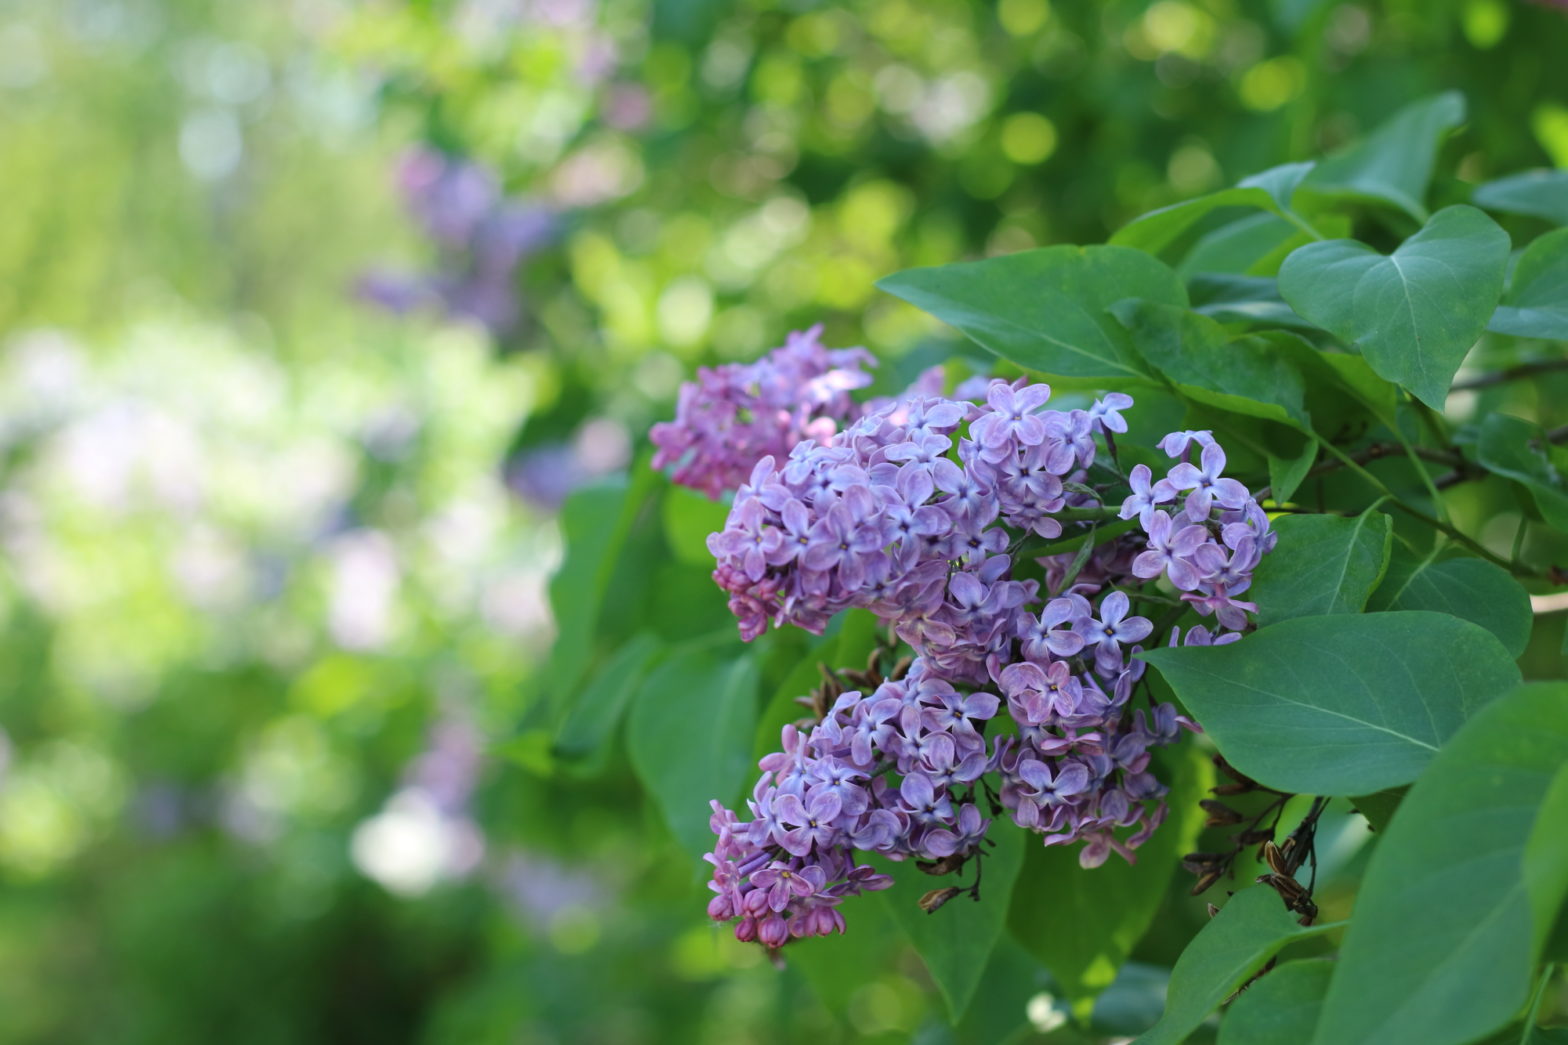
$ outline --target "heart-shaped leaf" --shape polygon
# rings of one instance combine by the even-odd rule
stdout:
[[[1532,242],[1520,257],[1511,277],[1508,289],[1488,326],[1494,332],[1523,337],[1568,341],[1568,228],[1553,231]],[[1561,190],[1568,196],[1568,183]]]
[[[1519,173],[1477,186],[1471,200],[1478,206],[1501,212],[1538,217],[1559,225],[1568,226],[1568,170],[1533,170]]]
[[[1479,707],[1518,684],[1519,668],[1493,635],[1478,626],[1444,614],[1423,611],[1294,618],[1224,646],[1163,648],[1140,654],[1161,672],[1232,765],[1267,786],[1299,794],[1362,795],[1408,783],[1418,776],[1445,740]]]
[[[1426,403],[1441,410],[1455,372],[1490,319],[1501,294],[1509,247],[1508,235],[1481,211],[1463,205],[1443,209],[1391,255],[1382,255],[1356,240],[1336,240],[1310,244],[1291,253],[1280,270],[1280,292],[1296,311],[1346,343],[1358,346],[1376,373],[1405,387]]]
[[[1129,336],[1105,310],[1115,302],[1132,297],[1183,307],[1187,304],[1185,292],[1174,272],[1147,253],[1120,246],[1055,246],[978,261],[902,271],[879,281],[878,286],[958,328],[988,350],[1022,367],[1062,378],[1111,379],[1148,378],[1147,368],[1130,343]]]
[[[1387,565],[1392,536],[1392,519],[1382,512],[1369,511],[1350,518],[1321,515],[1293,515],[1278,519],[1272,524],[1280,539],[1276,549],[1260,561],[1246,597],[1257,604],[1260,626],[1297,617],[1360,612],[1382,578]]]
[[[1554,825],[1558,843],[1542,852],[1530,845],[1542,809],[1568,756],[1568,684],[1528,684],[1485,708],[1454,735],[1410,791],[1373,852],[1313,1041],[1318,1045],[1368,1045],[1391,1042],[1455,1045],[1472,1041],[1512,1019],[1528,998],[1536,955],[1568,885],[1568,848],[1561,845],[1561,824]],[[1537,855],[1533,868],[1526,849]]]

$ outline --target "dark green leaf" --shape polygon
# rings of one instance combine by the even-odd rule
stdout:
[[[1150,1031],[1136,1040],[1135,1045],[1174,1045],[1183,1041],[1223,1001],[1288,943],[1324,932],[1328,926],[1301,927],[1284,907],[1277,893],[1265,886],[1253,886],[1236,893],[1194,938],[1178,960],[1172,972],[1164,1015]]]
[[[1303,186],[1326,195],[1372,200],[1392,204],[1420,222],[1428,218],[1424,202],[1438,149],[1443,138],[1465,119],[1464,98],[1456,92],[1448,92],[1408,105],[1356,143],[1320,162],[1304,181]]]
[[[1215,273],[1202,273],[1191,278],[1187,285],[1195,311],[1223,323],[1249,323],[1268,326],[1314,329],[1312,325],[1294,312],[1279,294],[1277,281],[1274,277]]]
[[[1501,212],[1539,217],[1555,224],[1568,226],[1568,170],[1534,170],[1519,173],[1492,181],[1477,187],[1472,196],[1472,201],[1478,206]]]
[[[1438,211],[1424,227],[1387,257],[1354,240],[1332,240],[1304,246],[1287,257],[1278,277],[1281,293],[1294,310],[1348,344],[1358,345],[1376,373],[1405,387],[1429,405],[1441,410],[1454,374],[1490,319],[1501,294],[1509,247],[1508,235],[1482,212],[1464,205]]]
[[[556,737],[553,754],[561,760],[584,760],[592,764],[600,761],[629,701],[667,647],[657,638],[646,632],[635,636],[621,647],[600,669],[577,698]]]
[[[1318,443],[1315,437],[1309,435],[1303,438],[1298,436],[1299,446],[1293,453],[1277,445],[1283,439],[1270,441],[1265,447],[1272,499],[1277,503],[1285,503],[1289,501],[1309,473],[1317,457]]]
[[[947,322],[1002,358],[1044,374],[1066,378],[1121,379],[1148,377],[1124,330],[1105,310],[1118,300],[1136,298],[1185,307],[1185,292],[1172,270],[1144,252],[1116,246],[1086,247],[1056,246],[973,262],[903,271],[879,281],[878,286]]]
[[[551,705],[559,714],[586,674],[594,649],[605,593],[635,519],[663,480],[640,460],[630,474],[573,492],[561,507],[560,526],[565,544],[564,559],[549,584],[549,598],[557,633],[546,674],[551,686]]]
[[[751,653],[728,657],[729,635],[718,641],[698,642],[674,652],[648,676],[633,702],[627,726],[627,748],[634,771],[657,803],[681,846],[695,857],[711,848],[713,840],[708,824],[710,799],[732,804],[752,775],[749,749],[757,713],[758,668]]]
[[[1289,214],[1290,197],[1314,164],[1308,162],[1282,165],[1243,180],[1238,186],[1162,208],[1140,216],[1114,234],[1109,242],[1157,254],[1173,242],[1198,221],[1218,209],[1229,207],[1243,207],[1261,209],[1284,217]]]
[[[1303,378],[1293,364],[1263,341],[1247,338],[1230,340],[1219,323],[1183,308],[1140,301],[1125,301],[1112,307],[1111,312],[1129,333],[1140,355],[1157,371],[1173,382],[1182,393],[1198,402],[1245,415],[1283,422],[1305,430],[1311,427],[1303,407]]]
[[[1169,819],[1138,852],[1133,864],[1114,858],[1101,867],[1086,870],[1079,865],[1077,847],[1030,845],[1008,917],[1009,932],[1050,971],[1065,998],[1081,1016],[1087,1016],[1097,995],[1112,984],[1123,962],[1149,926],[1166,893],[1180,855],[1193,849],[1204,818],[1198,803],[1212,781],[1212,766],[1200,752],[1189,746],[1171,757],[1174,767],[1159,774],[1170,781]]]
[[[1487,327],[1494,332],[1522,337],[1568,341],[1568,227],[1549,233],[1532,242],[1519,259],[1510,279],[1508,289]]]
[[[1527,645],[1533,624],[1533,615],[1527,593],[1504,569],[1478,558],[1453,558],[1435,562],[1435,553],[1424,557],[1399,547],[1392,556],[1386,577],[1368,602],[1369,610],[1429,610],[1448,613],[1480,625],[1495,635],[1512,657],[1519,658]]]
[[[1491,472],[1519,483],[1529,491],[1543,518],[1556,529],[1568,531],[1568,484],[1553,462],[1542,430],[1537,424],[1504,414],[1492,413],[1482,422],[1475,449],[1478,462]]]
[[[1271,524],[1278,537],[1277,547],[1260,561],[1246,598],[1257,603],[1259,624],[1263,626],[1297,617],[1360,612],[1384,575],[1392,539],[1392,520],[1385,513],[1369,510],[1352,518],[1307,514],[1284,516]]]
[[[1406,786],[1353,797],[1351,801],[1354,807],[1367,821],[1373,830],[1381,832],[1386,830],[1389,824],[1408,790]]]
[[[1223,273],[1257,276],[1271,276],[1278,271],[1279,263],[1292,251],[1317,239],[1273,213],[1257,213],[1240,218],[1201,236],[1177,267],[1183,278],[1191,278],[1200,273]]]
[[[799,969],[827,1008],[841,1017],[846,1014],[855,994],[873,980],[877,973],[891,965],[891,959],[902,947],[902,934],[883,906],[869,897],[847,900],[842,910],[850,927],[843,935],[794,941],[787,947],[786,962]]]
[[[1230,762],[1245,773],[1270,787],[1301,794],[1360,795],[1408,783],[1418,776],[1440,746],[1476,709],[1517,684],[1519,669],[1494,636],[1472,623],[1429,611],[1296,618],[1280,623],[1225,646],[1166,648],[1140,654],[1159,670]]]
[[[1524,876],[1533,914],[1537,947],[1542,946],[1554,935],[1568,909],[1563,902],[1568,890],[1568,772],[1568,761],[1558,768],[1541,800],[1539,810],[1525,847],[1524,858]],[[1558,689],[1568,705],[1568,688],[1559,684]]]
[[[1546,907],[1555,911],[1568,884],[1568,856],[1561,841],[1561,823],[1554,824],[1553,864],[1528,872],[1525,851],[1556,775],[1568,760],[1568,684],[1525,685],[1481,710],[1445,746],[1411,790],[1371,857],[1314,1041],[1319,1045],[1368,1045],[1391,1042],[1456,1045],[1474,1040],[1512,1019],[1529,996],[1536,953],[1547,929],[1539,915]]]
[[[978,903],[961,894],[929,915],[919,907],[920,898],[931,890],[957,884],[953,875],[934,877],[921,872],[909,862],[883,865],[896,879],[893,887],[879,894],[892,915],[922,957],[947,1006],[951,1022],[960,1021],[969,1006],[991,954],[1003,936],[1011,895],[1023,861],[1024,845],[1039,842],[1004,819],[994,823],[987,835],[997,843],[984,858],[983,882]],[[966,866],[965,877],[975,872]]]
[[[1227,1011],[1220,1028],[1219,1045],[1299,1045],[1310,1040],[1317,1021],[1334,967],[1331,961],[1320,959],[1302,959],[1281,964],[1266,974],[1240,995]]]

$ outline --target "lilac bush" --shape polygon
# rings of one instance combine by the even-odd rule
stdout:
[[[967,388],[975,399],[946,398],[928,386],[857,409],[846,392],[867,382],[860,351],[835,356],[818,347],[812,330],[753,366],[707,371],[682,393],[680,417],[655,429],[660,466],[675,465],[675,479],[714,495],[735,489],[728,521],[707,543],[718,562],[714,574],[747,641],[785,622],[818,634],[844,609],[868,609],[915,653],[909,670],[868,692],[843,692],[819,722],[785,726],[780,751],[764,759],[744,817],[713,802],[712,918],[736,922],[736,937],[777,948],[791,939],[843,931],[842,898],[892,883],[854,855],[865,851],[947,872],[982,854],[989,826],[1003,811],[1049,846],[1076,844],[1083,867],[1098,867],[1113,851],[1129,861],[1165,818],[1165,785],[1151,772],[1151,751],[1198,727],[1169,704],[1134,705],[1145,666],[1133,656],[1155,637],[1156,625],[1133,609],[1164,605],[1214,618],[1213,627],[1171,628],[1171,644],[1214,645],[1238,639],[1255,607],[1242,599],[1257,561],[1274,545],[1268,518],[1244,486],[1224,476],[1225,452],[1207,431],[1171,433],[1159,445],[1175,461],[1161,478],[1141,463],[1122,476],[1110,441],[1134,400],[1112,393],[1086,409],[1050,410],[1048,385],[997,379]],[[1096,525],[1136,519],[1139,530],[1097,541]],[[1051,553],[1042,542],[1083,535],[1081,549]]]

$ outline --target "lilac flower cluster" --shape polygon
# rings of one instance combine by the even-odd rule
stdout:
[[[657,449],[653,464],[657,469],[674,465],[673,481],[700,491],[714,499],[740,485],[762,457],[782,457],[799,443],[827,444],[842,423],[860,415],[861,407],[848,394],[871,383],[872,376],[861,368],[875,365],[875,359],[862,348],[830,350],[820,344],[821,325],[789,335],[784,344],[753,364],[734,363],[699,369],[697,382],[682,385],[675,420],[654,425],[650,434]]]
[[[717,807],[713,917],[740,920],[737,935],[776,947],[791,938],[843,929],[837,902],[863,886],[851,850],[935,859],[978,856],[987,826],[977,795],[1052,845],[1081,843],[1080,863],[1093,868],[1115,851],[1128,860],[1165,818],[1165,787],[1150,770],[1152,750],[1197,727],[1169,705],[1132,706],[1145,666],[1133,657],[1154,632],[1153,622],[1133,613],[1133,598],[1217,618],[1215,628],[1174,629],[1169,641],[1203,645],[1235,640],[1248,625],[1245,593],[1253,567],[1275,542],[1265,514],[1243,485],[1222,475],[1226,457],[1208,432],[1176,432],[1159,444],[1177,463],[1159,480],[1142,464],[1121,480],[1109,445],[1132,398],[1113,393],[1086,410],[1047,411],[1048,387],[996,380],[985,386],[983,403],[916,395],[879,406],[827,441],[801,441],[784,459],[761,458],[737,492],[725,529],[709,538],[719,582],[747,640],[785,621],[818,633],[842,609],[864,608],[886,621],[918,657],[905,680],[885,683],[867,698],[847,693],[808,734],[786,729],[784,751],[764,760],[748,823]],[[1093,543],[1084,551],[1037,557],[1019,553],[1028,538],[1055,538],[1116,517],[1139,520],[1142,530]],[[1004,708],[1017,730],[986,739],[987,726]],[[1131,489],[1119,512],[1106,504],[1113,488]]]
[[[359,288],[362,297],[397,313],[435,304],[450,314],[475,320],[501,338],[515,331],[523,316],[516,279],[519,265],[555,237],[558,219],[547,209],[506,195],[494,175],[483,167],[428,149],[413,151],[400,166],[398,180],[406,208],[442,254],[440,270],[428,276],[376,270],[361,277]]]
[[[1136,465],[1129,474],[1130,493],[1119,514],[1124,520],[1136,517],[1148,538],[1147,547],[1131,564],[1131,574],[1142,581],[1165,576],[1183,599],[1205,616],[1215,614],[1221,629],[1233,633],[1215,641],[1233,640],[1248,624],[1247,614],[1256,611],[1255,604],[1236,598],[1250,587],[1252,571],[1277,540],[1267,516],[1242,483],[1222,476],[1227,456],[1208,430],[1168,434],[1159,445],[1171,457],[1181,459],[1162,479],[1151,483],[1154,474],[1146,465]],[[1198,466],[1189,461],[1194,448],[1201,448]]]
[[[844,931],[844,920],[837,908],[844,896],[889,887],[891,878],[855,861],[854,850],[881,853],[897,861],[911,856],[934,861],[973,853],[989,826],[976,803],[977,781],[995,762],[982,730],[999,709],[998,697],[986,693],[962,694],[917,659],[902,680],[884,682],[868,697],[853,691],[842,694],[828,713],[806,733],[789,724],[783,730],[782,749],[758,763],[763,772],[747,804],[753,819],[744,822],[715,801],[711,824],[719,840],[707,859],[714,867],[709,915],[718,920],[738,919],[736,938],[778,948],[791,939]],[[900,776],[897,788],[888,780],[890,771]]]

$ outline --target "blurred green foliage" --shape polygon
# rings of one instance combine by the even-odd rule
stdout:
[[[212,0],[5,0],[0,7],[0,542],[0,1042],[499,1042],[994,1041],[1060,1022],[1038,970],[1022,952],[997,955],[987,1014],[951,1033],[919,959],[901,954],[827,1007],[809,989],[810,957],[780,975],[702,921],[700,885],[617,756],[597,775],[557,760],[538,725],[553,684],[544,586],[561,553],[551,512],[508,492],[508,465],[562,445],[613,469],[696,361],[754,357],[790,329],[825,321],[830,341],[918,359],[929,323],[872,285],[893,270],[1059,242],[1095,242],[1133,216],[1345,142],[1414,98],[1451,87],[1468,98],[1471,123],[1439,164],[1438,204],[1468,198],[1469,185],[1526,167],[1568,166],[1568,17],[1547,5],[1501,0],[1055,2],[483,0],[223,4]],[[395,159],[419,143],[485,166],[513,193],[555,210],[563,229],[518,277],[528,322],[501,342],[435,314],[379,315],[352,298],[354,280],[377,263],[438,261],[395,197]],[[1126,1030],[1203,914],[1172,905],[1096,1018],[1106,1034]],[[717,595],[698,584],[665,592],[690,634],[723,620]],[[1535,416],[1555,385],[1485,391],[1480,402]]]

